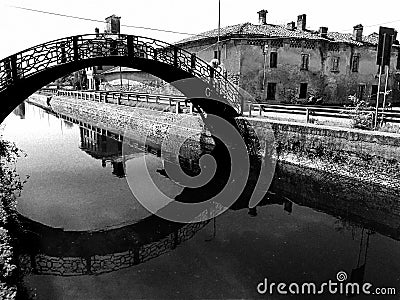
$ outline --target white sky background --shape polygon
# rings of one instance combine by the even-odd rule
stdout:
[[[1,30],[0,51],[0,59],[35,45],[55,39],[77,34],[94,33],[94,28],[99,26],[101,33],[104,29],[106,24],[49,15],[17,9],[11,6],[17,6],[99,20],[103,20],[113,14],[121,17],[121,24],[149,27],[168,30],[185,32],[194,34],[216,28],[218,23],[218,0],[203,0],[199,1],[185,0],[98,0],[94,1],[80,0],[57,1],[53,0],[0,0],[0,26]],[[352,27],[360,23],[364,25],[364,33],[368,34],[379,30],[379,24],[395,21],[381,26],[394,27],[396,31],[400,29],[400,0],[381,1],[373,3],[365,0],[308,1],[290,0],[280,1],[252,0],[221,0],[221,27],[246,22],[258,23],[257,10],[266,9],[270,12],[267,17],[268,23],[285,24],[291,21],[296,21],[299,14],[307,13],[307,28],[316,30],[321,26],[327,26],[329,31],[352,32]],[[175,42],[188,36],[183,35],[131,28],[121,27],[121,33],[141,35],[155,38],[168,42]]]

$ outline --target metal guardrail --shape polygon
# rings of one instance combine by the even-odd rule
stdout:
[[[150,103],[155,103],[168,105],[177,107],[175,112],[178,112],[183,104],[190,107],[190,113],[194,113],[191,103],[186,103],[186,97],[182,96],[155,94],[121,91],[84,91],[66,90],[42,88],[39,93],[50,95],[56,95],[73,97],[77,99],[82,99],[124,105],[129,105],[128,101],[140,101]],[[262,117],[264,113],[278,113],[292,115],[304,115],[306,123],[310,123],[312,117],[326,117],[344,119],[350,119],[355,113],[351,107],[330,106],[328,107],[321,106],[287,105],[260,103],[248,103],[248,117]],[[378,111],[380,120],[392,123],[400,123],[400,111],[386,110],[381,109]],[[371,114],[374,118],[375,109],[369,110],[360,110],[359,113]]]
[[[305,115],[305,123],[310,123],[311,117],[329,117],[334,118],[349,119],[356,114],[351,107],[332,107],[312,106],[290,105],[267,104],[263,103],[248,103],[248,117],[259,116],[263,116],[263,112],[268,113],[279,113],[297,115]],[[378,112],[380,119],[386,122],[396,123],[400,123],[400,111],[394,111],[386,109],[380,109]],[[375,108],[374,110],[360,110],[359,113],[371,114],[374,116],[375,112]]]
[[[132,102],[154,103],[171,107],[175,107],[175,113],[179,113],[183,107],[187,108],[188,112],[192,114],[194,112],[192,103],[186,101],[187,98],[183,96],[167,95],[143,93],[121,91],[79,91],[73,90],[51,89],[43,88],[37,92],[44,95],[53,95],[71,97],[77,99],[87,100],[105,103],[117,104],[118,105],[132,106]]]

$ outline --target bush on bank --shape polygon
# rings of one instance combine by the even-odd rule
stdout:
[[[16,259],[14,251],[15,237],[19,228],[18,225],[16,210],[16,197],[21,192],[23,183],[16,172],[15,166],[15,162],[22,152],[12,143],[3,140],[0,135],[0,299],[17,299],[17,286],[20,281],[16,265]]]

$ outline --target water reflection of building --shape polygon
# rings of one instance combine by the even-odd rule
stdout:
[[[15,115],[20,117],[20,119],[25,119],[25,103],[23,102],[15,108],[13,112]]]
[[[80,148],[88,154],[93,157],[102,161],[102,166],[106,168],[107,162],[111,163],[113,170],[113,174],[118,177],[125,177],[123,154],[122,156],[122,143],[123,137],[119,135],[119,140],[111,137],[106,136],[93,130],[88,129],[80,126],[80,135],[81,143]]]

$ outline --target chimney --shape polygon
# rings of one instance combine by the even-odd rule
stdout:
[[[295,23],[294,21],[287,23],[286,29],[290,30],[294,30],[296,28]]]
[[[268,12],[269,11],[262,9],[264,10],[259,10],[261,11],[257,12],[259,16],[259,25],[265,25],[267,23],[266,20],[266,16]]]
[[[363,26],[360,24],[359,24],[353,27],[353,38],[357,41],[362,41],[363,31]]]
[[[96,36],[99,36],[99,27],[98,29],[96,26],[95,31]]]
[[[326,38],[327,36],[328,31],[328,27],[321,27],[320,26],[319,31],[320,36]]]
[[[105,19],[106,21],[106,29],[107,33],[118,34],[120,33],[120,17],[118,17],[114,15],[111,16]]]
[[[301,14],[303,15],[299,15],[297,19],[297,29],[300,30],[304,31],[306,28],[306,14]]]

